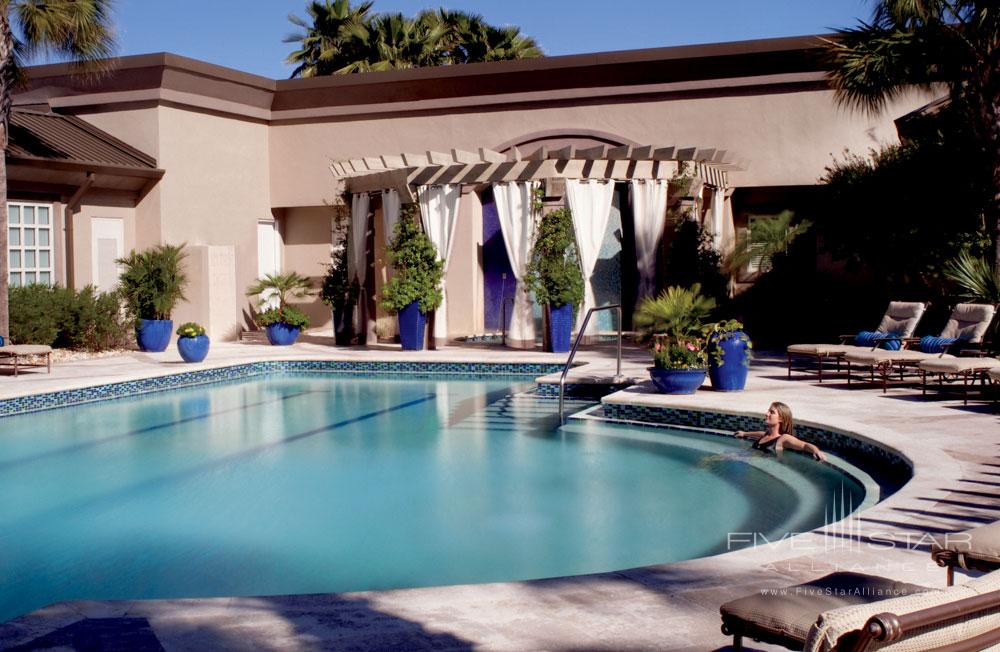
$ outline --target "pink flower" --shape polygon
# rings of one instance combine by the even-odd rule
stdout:
[[[698,349],[693,344],[689,343],[687,343],[686,346],[689,351],[697,351]]]
[[[655,351],[657,352],[661,351],[662,347],[662,344],[658,343],[655,346]]]

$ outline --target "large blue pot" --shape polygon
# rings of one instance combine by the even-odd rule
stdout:
[[[172,320],[158,320],[140,319],[140,323],[136,330],[136,337],[140,350],[148,352],[162,352],[167,348],[173,331],[173,324]]]
[[[203,361],[207,355],[209,348],[210,341],[207,335],[199,335],[201,336],[189,337],[183,336],[178,338],[177,343],[178,350],[182,358],[185,362],[192,363]]]
[[[572,303],[559,306],[550,306],[549,328],[551,351],[559,353],[569,351],[572,329],[574,319]]]
[[[289,325],[283,322],[276,322],[265,327],[267,337],[271,345],[277,345],[281,346],[294,344],[301,330],[299,327]]]
[[[750,342],[743,331],[735,331],[722,338],[714,333],[709,336],[707,347],[709,358],[709,374],[713,388],[718,391],[740,391],[745,388],[749,366],[749,352]],[[721,353],[721,365],[716,360],[720,357],[716,354]]]
[[[649,366],[648,370],[652,381],[660,393],[671,394],[694,394],[704,381],[707,371],[706,369],[662,369]]]
[[[423,349],[426,323],[426,315],[419,310],[419,302],[413,301],[398,312],[399,335],[403,350],[410,350],[417,351]]]

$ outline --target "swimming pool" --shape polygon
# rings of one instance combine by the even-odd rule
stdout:
[[[691,558],[726,551],[729,532],[754,532],[771,539],[820,526],[829,515],[864,500],[862,485],[835,469],[794,454],[781,459],[748,450],[747,444],[705,434],[582,421],[559,428],[554,401],[523,394],[534,386],[530,377],[372,376],[283,373],[0,418],[0,621],[56,601],[75,599],[123,599],[329,592],[513,580],[597,572]]]

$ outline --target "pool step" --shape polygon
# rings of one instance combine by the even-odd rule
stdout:
[[[525,430],[544,431],[553,430],[559,425],[558,402],[548,397],[538,396],[531,391],[522,393],[507,395],[487,405],[471,410],[458,406],[452,411],[449,421],[449,429],[461,429],[517,431]],[[571,398],[565,401],[565,413],[570,415],[597,405],[594,400]]]

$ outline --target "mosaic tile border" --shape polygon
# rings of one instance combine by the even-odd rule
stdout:
[[[0,400],[0,417],[62,407],[89,403],[102,400],[140,395],[172,389],[221,382],[271,374],[293,372],[366,374],[372,376],[393,375],[404,373],[425,376],[445,375],[504,376],[539,376],[561,371],[563,365],[550,363],[476,363],[420,362],[346,361],[286,360],[282,361],[264,361],[167,375]]]
[[[913,469],[908,460],[894,450],[849,434],[809,425],[795,424],[795,434],[804,440],[814,443],[822,449],[831,451],[852,464],[868,472],[879,481],[883,498],[896,491],[913,477]],[[627,421],[653,425],[673,425],[697,428],[728,431],[745,430],[762,430],[763,424],[762,417],[676,408],[610,403],[603,403],[603,417],[613,420]]]
[[[598,399],[614,392],[622,390],[635,384],[630,382],[620,384],[598,383],[567,383],[564,387],[564,396],[568,397]],[[558,398],[559,392],[559,383],[539,382],[535,392],[536,396],[547,398]]]

